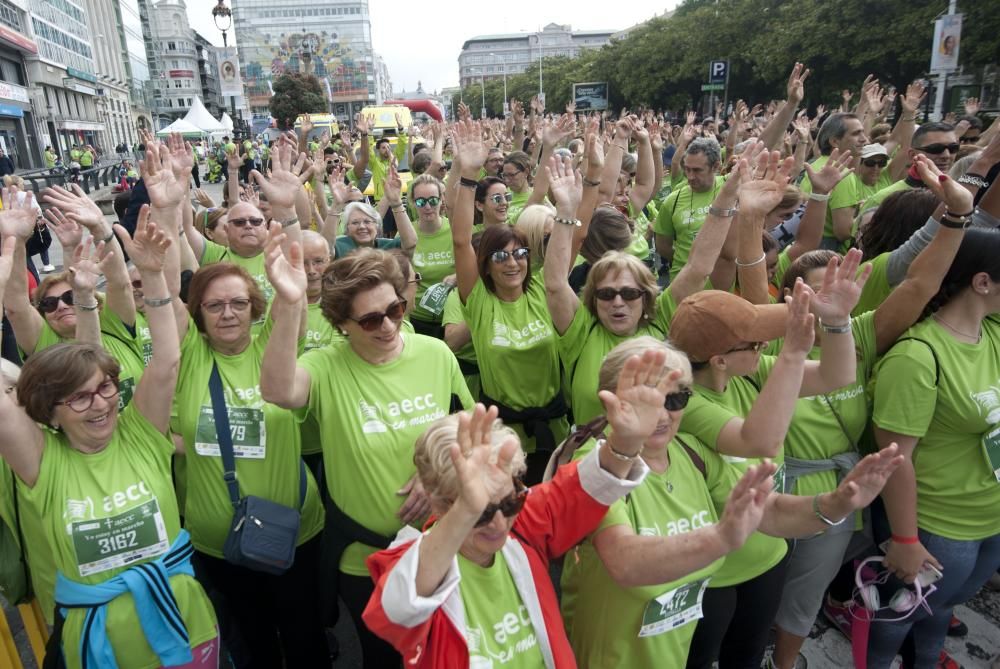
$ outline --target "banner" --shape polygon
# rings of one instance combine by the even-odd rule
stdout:
[[[219,60],[218,60],[220,88],[220,93],[223,97],[230,96],[243,96],[243,90],[238,59],[235,46],[218,50]]]
[[[577,111],[601,111],[608,109],[608,86],[606,82],[573,83],[573,98]]]
[[[962,18],[961,14],[941,16],[935,23],[934,37],[932,51],[931,65],[930,69],[932,73],[952,72],[958,68]]]

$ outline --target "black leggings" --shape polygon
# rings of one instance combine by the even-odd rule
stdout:
[[[339,595],[350,614],[356,629],[362,651],[364,669],[396,669],[402,665],[401,655],[389,644],[371,632],[362,619],[362,614],[374,590],[374,583],[371,578],[348,575],[341,572],[339,576]]]
[[[194,560],[197,577],[209,592],[213,589],[224,596],[226,609],[240,638],[234,645],[245,649],[246,661],[240,663],[241,669],[272,669],[276,667],[329,668],[331,664],[325,632],[321,624],[319,577],[321,540],[318,536],[297,547],[294,564],[284,575],[277,576],[251,570],[196,551]]]
[[[698,621],[687,660],[687,669],[710,669],[714,661],[718,660],[720,669],[758,669],[761,664],[769,633],[780,603],[789,557],[788,553],[776,566],[757,577],[737,585],[707,589],[703,601],[704,617]]]

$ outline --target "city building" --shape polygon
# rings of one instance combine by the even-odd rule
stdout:
[[[371,44],[370,16],[367,0],[330,0],[320,3],[309,0],[289,0],[279,3],[269,0],[240,0],[233,4],[234,21],[243,81],[256,127],[270,119],[269,105],[272,79],[287,71],[309,72],[319,78],[332,112],[342,119],[351,118],[365,106],[376,101],[376,66]]]
[[[28,36],[38,45],[38,53],[25,55],[27,78],[31,83],[29,90],[33,105],[41,117],[39,132],[43,144],[50,144],[65,156],[73,145],[84,143],[97,147],[101,146],[106,126],[98,107],[98,90],[101,86],[97,74],[90,23],[86,7],[64,0],[32,0],[26,3]]]
[[[128,144],[132,146],[138,142],[138,129],[152,129],[152,94],[148,60],[139,4],[139,0],[116,0],[116,9],[119,46],[121,51],[121,58],[125,69],[130,103],[131,115]]]
[[[132,118],[129,74],[123,52],[120,28],[120,11],[117,0],[84,0],[88,17],[97,78],[97,95],[94,97],[99,117],[106,128],[99,134],[98,145],[104,152],[111,152],[120,144],[132,145],[136,139]]]
[[[0,148],[11,157],[18,169],[41,167],[41,153],[38,146],[36,120],[33,114],[24,57],[37,57],[39,46],[28,36],[26,4],[23,0],[0,0]]]
[[[201,98],[207,110],[216,118],[220,118],[223,112],[229,110],[228,101],[224,101],[220,91],[220,85],[218,73],[219,55],[219,48],[214,45],[206,38],[195,30],[194,37],[196,47],[198,67],[201,79]]]
[[[149,18],[155,65],[150,67],[153,84],[153,105],[156,118],[155,127],[161,129],[173,121],[186,115],[196,97],[201,96],[202,88],[194,31],[189,26],[184,0],[162,0],[153,6]]]
[[[545,26],[540,32],[485,35],[471,38],[464,43],[459,57],[460,85],[464,87],[479,81],[482,76],[487,80],[503,78],[504,73],[509,75],[522,73],[541,58],[558,56],[575,57],[584,49],[599,48],[610,43],[615,30],[594,30],[572,31],[571,26],[552,23]]]
[[[375,53],[375,104],[380,105],[387,99],[391,99],[393,97],[391,80],[385,60],[379,55]]]

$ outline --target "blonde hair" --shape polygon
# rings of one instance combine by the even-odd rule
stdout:
[[[655,316],[656,300],[659,290],[655,277],[645,264],[634,256],[622,251],[609,251],[593,265],[588,273],[586,282],[581,292],[581,301],[592,314],[597,315],[597,299],[595,293],[598,284],[609,276],[626,272],[630,273],[637,285],[644,291],[643,300],[643,313],[647,319],[651,319]]]
[[[546,204],[537,204],[526,207],[519,216],[514,227],[524,239],[531,253],[531,263],[533,270],[543,266],[545,257],[545,225],[549,218],[555,215],[555,208]]]
[[[19,188],[20,190],[24,190],[24,181],[22,177],[18,175],[10,174],[12,175],[4,175],[3,180],[4,185],[8,187],[15,186]]]
[[[660,340],[650,336],[640,336],[622,342],[608,353],[603,362],[599,374],[599,390],[614,391],[617,387],[619,377],[627,360],[633,356],[641,356],[648,350],[662,350],[666,352],[666,370],[670,372],[679,370],[683,373],[677,383],[684,388],[693,385],[693,378],[691,364],[686,354],[676,348],[668,341]]]
[[[457,442],[458,434],[459,414],[453,414],[438,420],[431,424],[415,443],[413,460],[422,484],[428,493],[441,499],[454,501],[460,494],[460,485],[451,457],[451,446]],[[491,436],[492,454],[495,458],[502,444],[510,437],[517,439],[517,433],[497,420],[493,424]],[[519,476],[526,471],[525,455],[519,445],[510,464],[512,476]]]

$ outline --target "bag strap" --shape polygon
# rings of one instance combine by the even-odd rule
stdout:
[[[236,466],[232,443],[227,407],[224,397],[221,378],[216,364],[214,360],[209,380],[209,386],[217,439],[223,466],[223,478],[227,488],[232,505],[237,508],[241,497],[236,472]]]
[[[853,450],[856,452],[858,451],[858,446],[855,440],[851,437],[843,420],[839,413],[836,409],[832,401],[827,394],[820,395],[833,414],[839,425],[844,435],[847,439]]]
[[[675,438],[685,451],[703,477],[707,480],[707,467],[703,458],[677,434]]]
[[[940,366],[938,358],[934,348],[930,343],[923,339],[915,337],[905,337],[897,340],[896,344],[905,341],[917,341],[926,345],[930,351],[935,363],[935,386],[939,385],[940,377]]]

